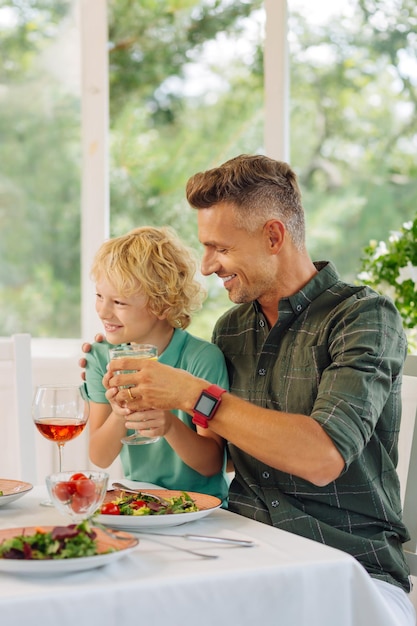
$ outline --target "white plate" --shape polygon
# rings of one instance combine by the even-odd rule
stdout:
[[[98,515],[95,519],[102,524],[116,529],[132,531],[146,529],[158,527],[170,527],[177,526],[200,519],[208,515],[221,506],[221,499],[211,495],[192,492],[187,492],[195,502],[199,510],[195,512],[163,515],[130,516],[128,515]],[[158,495],[167,499],[181,495],[182,491],[172,490],[143,489],[146,493]],[[118,490],[108,492],[105,501],[111,501],[122,492]]]
[[[0,506],[6,505],[23,496],[33,488],[33,485],[29,483],[20,481],[0,478],[0,492],[3,492],[3,495],[0,495]]]
[[[93,569],[112,563],[130,553],[138,545],[138,539],[126,533],[122,533],[124,538],[115,538],[109,537],[102,529],[94,528],[97,534],[98,544],[98,549],[104,551],[111,547],[115,549],[114,552],[99,554],[93,556],[56,560],[32,560],[6,559],[0,558],[0,572],[23,574],[50,575],[62,574]],[[0,543],[5,539],[22,534],[24,532],[29,535],[36,531],[36,527],[25,527],[23,528],[13,528],[5,530],[0,530]],[[47,532],[54,527],[43,527]]]

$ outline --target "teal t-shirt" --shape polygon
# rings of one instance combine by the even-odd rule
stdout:
[[[223,469],[220,473],[210,477],[205,477],[185,464],[163,437],[158,441],[150,445],[135,446],[123,445],[120,456],[125,476],[132,480],[154,483],[168,489],[176,489],[218,496],[224,502],[227,498],[229,482],[226,473],[226,453]],[[229,388],[226,364],[221,350],[215,345],[196,337],[181,329],[176,329],[168,346],[158,360],[162,363],[185,370],[196,376],[227,389]],[[102,379],[109,361],[109,348],[114,346],[106,342],[93,344],[91,351],[86,356],[87,361],[86,372],[86,388],[90,401],[97,403],[107,403]],[[196,430],[191,416],[182,411],[176,410],[175,414],[192,429]]]

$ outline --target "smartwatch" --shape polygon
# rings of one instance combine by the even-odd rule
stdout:
[[[192,422],[204,428],[208,428],[208,420],[212,419],[220,404],[222,394],[227,391],[217,385],[213,384],[202,392],[193,408],[193,415]]]

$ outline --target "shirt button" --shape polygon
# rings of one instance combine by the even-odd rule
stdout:
[[[296,309],[298,312],[302,310],[302,305],[300,304],[298,305],[297,305]]]
[[[259,322],[259,326],[263,328],[265,325],[265,321],[261,319]]]
[[[261,376],[265,376],[266,374],[266,370],[263,368],[262,368],[258,370],[258,374]]]
[[[264,471],[262,474],[262,477],[266,479],[267,479],[271,476],[270,475],[268,471]]]
[[[279,504],[280,504],[278,500],[275,500],[271,502],[271,506],[275,508],[279,506]]]

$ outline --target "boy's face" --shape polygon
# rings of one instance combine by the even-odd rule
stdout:
[[[139,292],[129,297],[124,297],[105,279],[100,279],[96,284],[96,311],[103,324],[107,341],[112,344],[118,344],[130,342],[145,343],[156,343],[160,333],[166,325],[166,321],[158,318],[147,309],[145,296]]]

